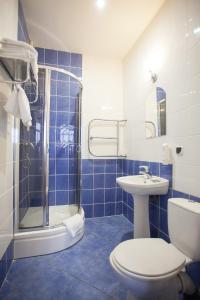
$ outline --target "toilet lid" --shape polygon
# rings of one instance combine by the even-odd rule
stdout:
[[[144,276],[153,277],[165,275],[173,272],[174,271],[183,267],[185,263],[186,257],[171,244],[168,243],[161,239],[145,238],[135,239],[126,241],[119,244],[113,251],[113,255],[116,261],[122,269],[132,273]]]

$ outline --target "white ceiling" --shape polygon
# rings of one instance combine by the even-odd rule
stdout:
[[[91,55],[120,59],[124,57],[154,17],[165,0],[106,0],[106,6],[101,10],[96,7],[96,0],[22,0],[25,15],[31,40],[33,40],[35,46],[43,47],[80,53]]]

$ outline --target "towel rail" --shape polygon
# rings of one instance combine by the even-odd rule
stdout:
[[[30,65],[31,64],[27,63],[26,76],[26,78],[22,80],[16,80],[11,73],[4,62],[2,60],[0,56],[0,64],[3,68],[7,74],[11,79],[12,80],[4,80],[0,79],[0,83],[2,83],[14,85],[20,84],[20,85],[28,83],[32,82],[31,83],[34,87],[35,85],[35,99],[33,101],[29,101],[30,104],[36,103],[38,99],[38,87],[36,82],[31,81],[30,71]]]
[[[31,104],[37,102],[38,98],[38,85],[36,79],[34,78],[34,74],[30,62],[19,58],[6,57],[0,53],[0,65],[10,79],[1,79],[0,77],[0,83],[15,85],[20,84],[20,85],[28,83],[31,83],[35,89],[35,98],[33,101],[29,101],[30,103]],[[5,44],[5,42],[1,41],[0,40],[0,44]]]
[[[127,122],[127,120],[108,119],[91,119],[88,125],[88,150],[90,154],[91,155],[95,157],[126,157],[126,155],[120,155],[119,153],[120,135],[120,124],[122,124]],[[114,155],[97,155],[91,151],[91,142],[96,139],[97,140],[107,140],[116,141],[116,154]],[[91,128],[94,123],[95,122],[106,122],[115,123],[116,129],[116,136],[107,136],[109,137],[101,136],[92,136],[91,133]],[[105,126],[105,123],[104,124]]]

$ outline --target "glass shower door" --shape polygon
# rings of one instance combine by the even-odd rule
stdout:
[[[19,229],[34,228],[49,226],[58,226],[66,219],[80,211],[80,195],[81,155],[80,151],[81,125],[81,96],[82,88],[79,82],[72,78],[61,69],[45,66],[39,66],[39,99],[35,104],[31,104],[32,126],[28,132],[22,124],[20,130],[20,190],[19,213]],[[35,99],[35,92],[27,89],[27,93],[30,100]]]
[[[20,127],[20,153],[19,176],[19,228],[29,228],[40,227],[48,224],[48,203],[46,189],[47,184],[48,186],[46,173],[48,165],[46,136],[47,138],[46,128],[48,120],[46,117],[47,112],[45,97],[46,99],[45,91],[46,79],[45,70],[39,69],[39,96],[38,100],[35,104],[31,104],[32,126],[29,131],[21,124]],[[28,88],[26,91],[29,99],[34,99],[35,95],[34,91]]]

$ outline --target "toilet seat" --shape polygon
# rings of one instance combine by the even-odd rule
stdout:
[[[125,274],[132,277],[142,277],[150,279],[155,279],[172,276],[180,271],[185,265],[186,257],[178,250],[171,244],[166,243],[163,239],[144,238],[142,239],[135,239],[126,241],[121,243],[115,248],[111,254],[111,259],[116,268]]]

